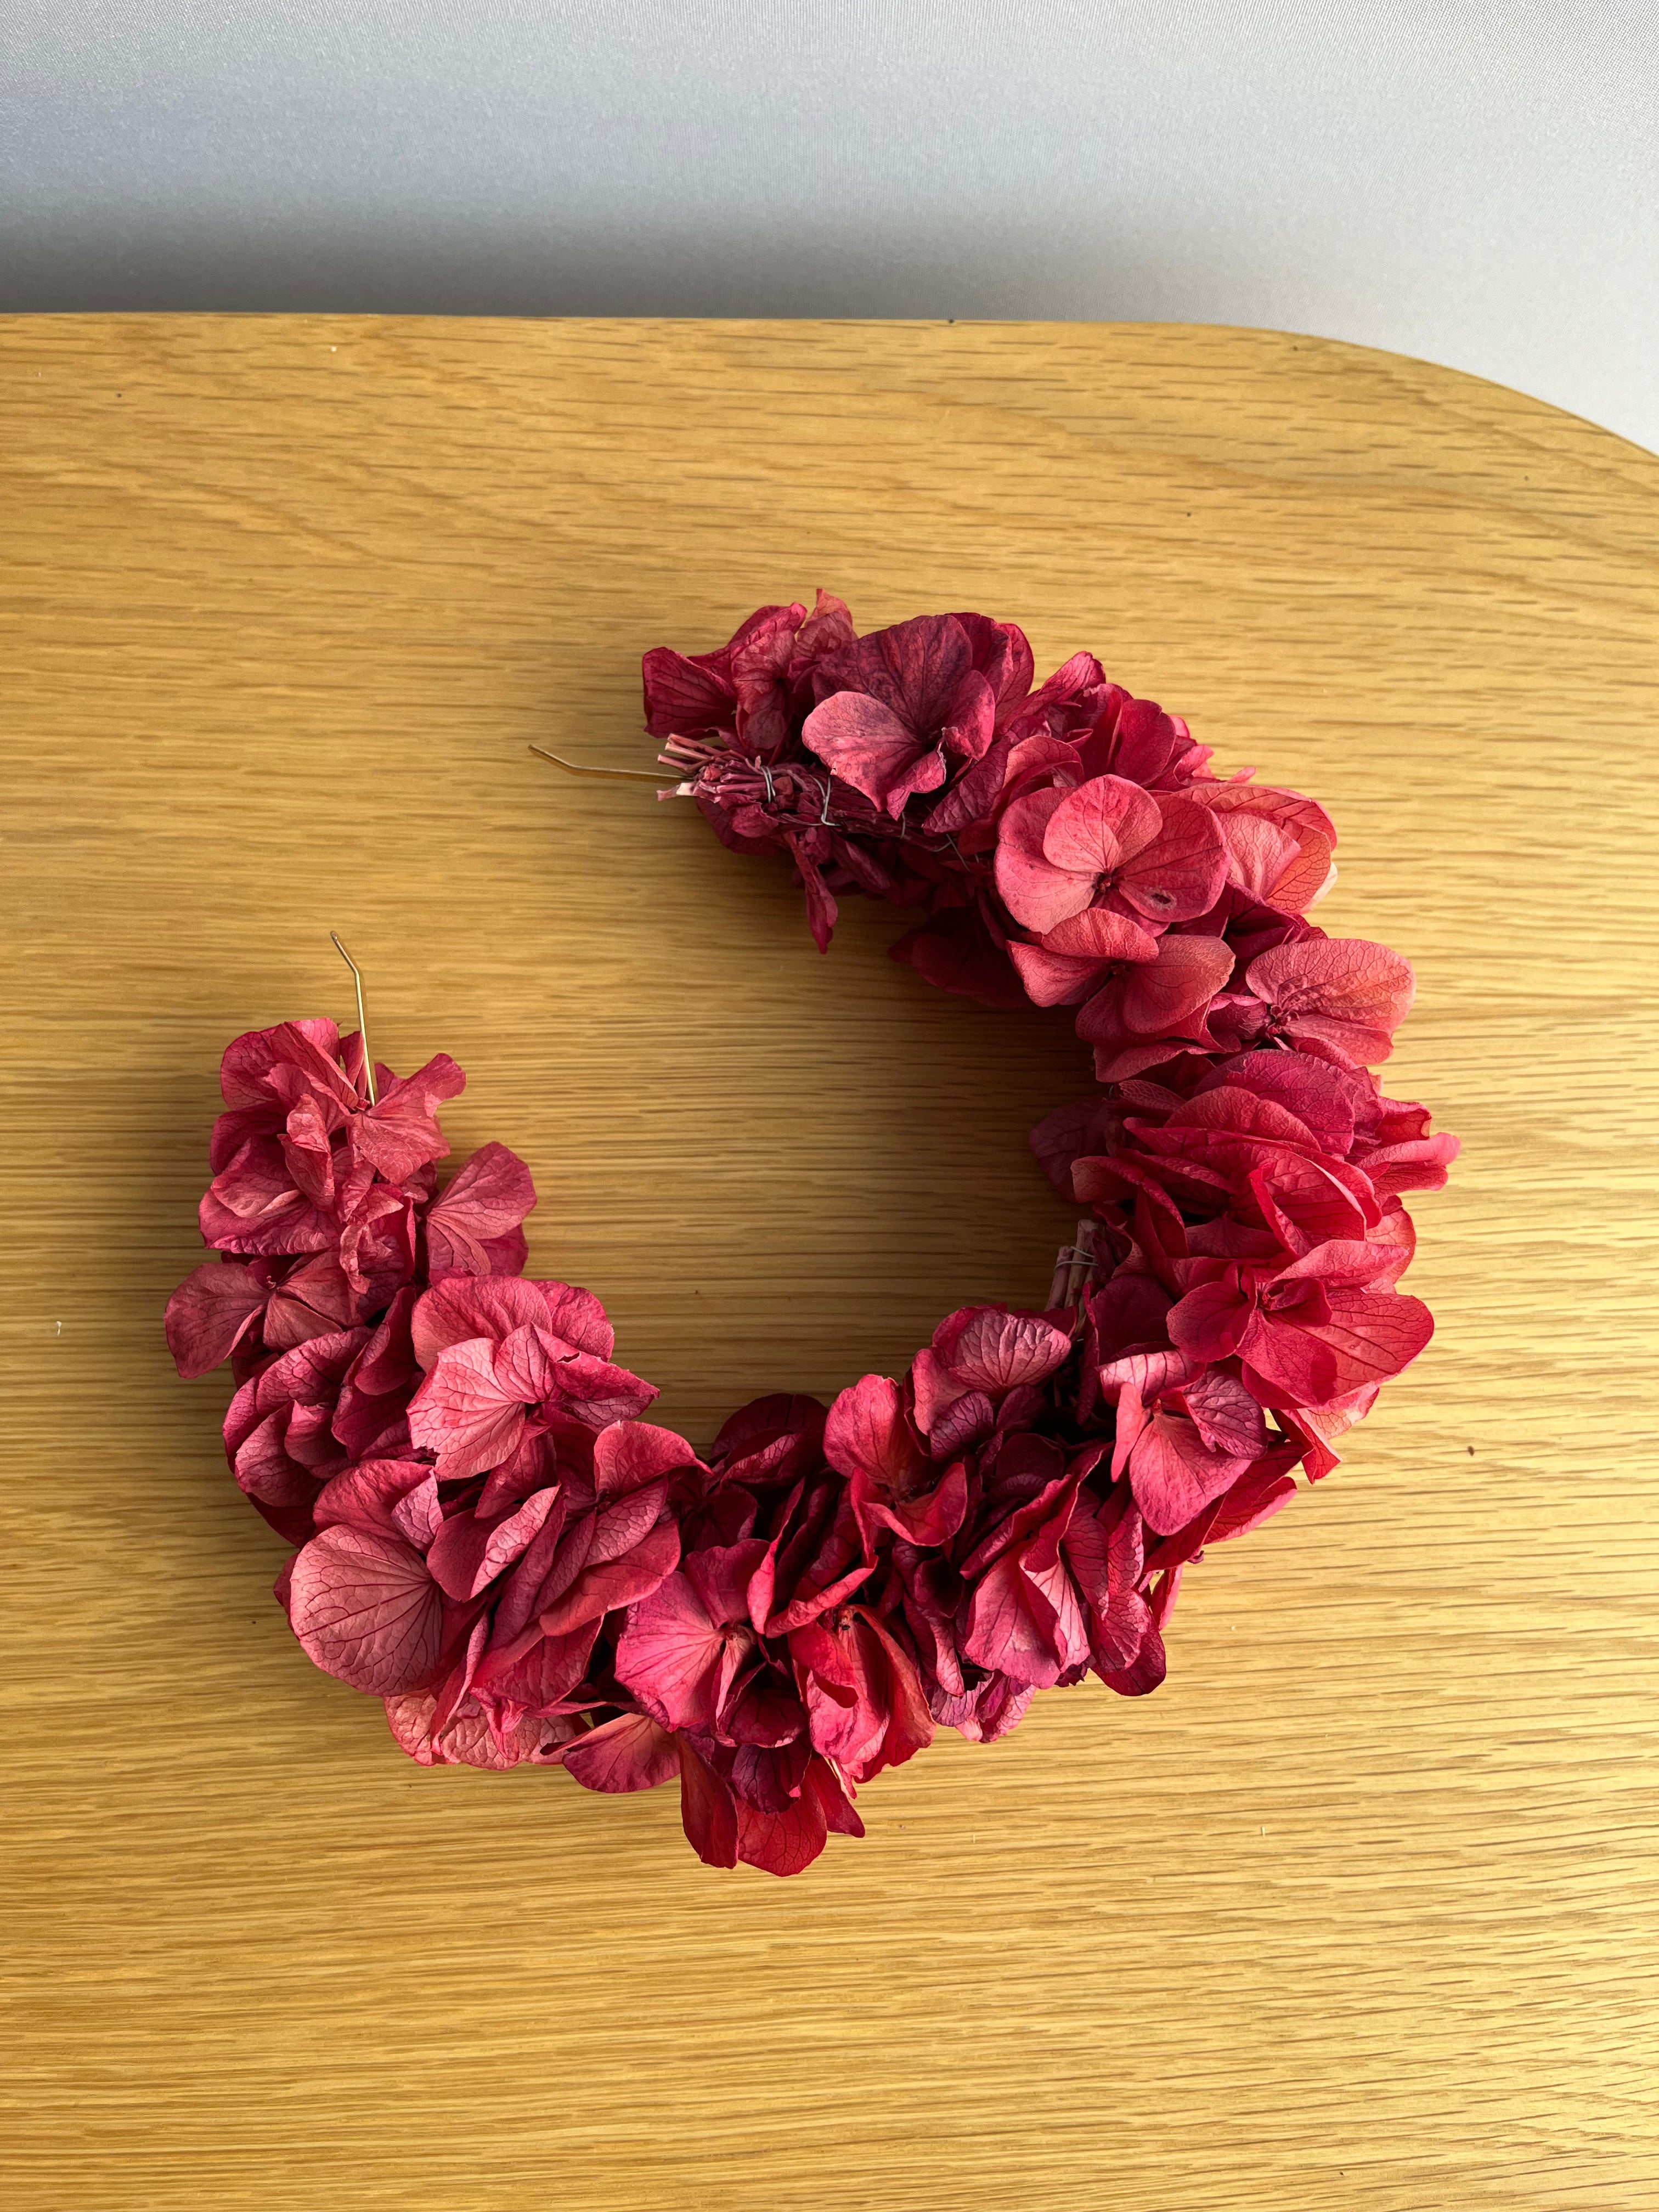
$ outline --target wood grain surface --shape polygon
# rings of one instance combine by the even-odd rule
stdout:
[[[1659,702],[1659,460],[1517,395],[1403,359],[1271,333],[1147,327],[466,322],[167,318],[15,319],[0,326],[0,668],[4,689],[6,1639],[4,2199],[11,2212],[248,2206],[408,2212],[1601,2212],[1656,2206],[1656,1517],[1651,1477],[1654,715]],[[236,1493],[219,1452],[225,1377],[179,1383],[161,1341],[161,1303],[191,1264],[220,1048],[238,1030],[350,1004],[331,927],[366,967],[377,1050],[399,1067],[448,1049],[471,1079],[445,1120],[458,1153],[497,1137],[533,1164],[532,1266],[601,1292],[628,1364],[664,1384],[661,1416],[702,1439],[745,1395],[892,1369],[954,1304],[1041,1297],[1066,1222],[1024,1152],[1028,1124],[1085,1084],[1065,1017],[996,1015],[941,997],[882,957],[894,917],[854,910],[821,961],[783,875],[723,853],[692,811],[627,786],[560,781],[525,745],[641,764],[637,659],[654,641],[706,650],[750,606],[823,583],[867,627],[936,607],[977,606],[1026,625],[1043,667],[1087,645],[1237,764],[1318,793],[1344,839],[1326,927],[1396,945],[1420,978],[1390,1083],[1466,1139],[1452,1188],[1413,1201],[1438,1336],[1317,1492],[1188,1578],[1159,1695],[1054,1694],[988,1751],[951,1741],[864,1793],[869,1832],[791,1883],[701,1868],[681,1841],[674,1793],[609,1801],[553,1772],[421,1771],[394,1750],[377,1707],[307,1665],[267,1593],[283,1548]]]

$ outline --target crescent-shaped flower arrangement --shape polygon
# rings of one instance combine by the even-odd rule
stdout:
[[[311,1018],[240,1036],[226,1051],[200,1230],[211,1251],[169,1301],[167,1340],[185,1376],[230,1360],[238,1387],[222,1429],[236,1482],[294,1551],[276,1586],[300,1644],[319,1667],[384,1703],[393,1737],[418,1762],[562,1765],[586,1788],[622,1793],[678,1778],[685,1833],[707,1863],[797,1873],[837,1833],[861,1834],[854,1790],[949,1728],[986,1742],[1014,1727],[1036,1690],[1096,1677],[1125,1696],[1157,1688],[1182,1572],[1204,1547],[1250,1530],[1338,1463],[1334,1444],[1430,1339],[1430,1312],[1396,1287],[1414,1243],[1401,1193],[1441,1186],[1458,1146],[1372,1076],[1413,995],[1411,969],[1381,945],[1329,937],[1307,916],[1333,882],[1334,826],[1311,799],[1212,771],[1182,720],[1124,691],[1084,652],[1038,686],[1022,631],[975,613],[921,617],[860,639],[840,600],[760,609],[717,653],[644,656],[646,720],[669,769],[729,848],[791,859],[821,948],[848,890],[884,898],[918,917],[892,951],[927,982],[988,1003],[1073,1008],[1100,1085],[1032,1133],[1036,1161],[1059,1191],[1088,1210],[1041,1310],[979,1305],[946,1316],[900,1379],[866,1374],[826,1407],[803,1395],[763,1397],[734,1413],[705,1451],[645,1418],[656,1389],[614,1361],[613,1331],[588,1290],[524,1277],[532,1176],[510,1150],[488,1144],[440,1188],[438,1109],[465,1081],[447,1055],[401,1079],[368,1058],[363,1036]]]

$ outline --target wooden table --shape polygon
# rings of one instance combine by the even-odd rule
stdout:
[[[0,618],[5,687],[6,1207],[7,2193],[10,2209],[697,2212],[1413,2212],[1656,2206],[1655,1517],[1641,1441],[1652,1395],[1653,720],[1659,700],[1659,459],[1513,393],[1400,358],[1275,334],[1182,328],[459,322],[161,317],[15,319],[0,330]],[[821,962],[781,875],[723,854],[694,814],[625,786],[562,781],[525,744],[638,764],[641,649],[711,647],[750,606],[826,585],[866,625],[963,605],[1021,620],[1047,666],[1085,644],[1237,763],[1320,795],[1345,839],[1328,927],[1400,947],[1421,986],[1392,1081],[1466,1139],[1452,1189],[1414,1202],[1439,1337],[1320,1491],[1188,1581],[1160,1695],[1056,1694],[989,1752],[952,1741],[865,1793],[870,1832],[792,1883],[704,1870],[680,1842],[674,1797],[590,1797],[556,1772],[421,1771],[395,1752],[374,1707],[306,1664],[266,1593],[282,1550],[227,1478],[216,1437],[225,1378],[178,1382],[160,1340],[161,1302],[198,1257],[194,1218],[223,1042],[289,1015],[349,1011],[331,927],[367,968],[378,1050],[400,1067],[447,1048],[472,1079],[446,1119],[458,1152],[499,1137],[535,1167],[532,1266],[601,1291],[629,1364],[665,1383],[661,1415],[702,1437],[744,1395],[890,1368],[957,1303],[1040,1296],[1066,1217],[1037,1184],[1023,1133],[1083,1073],[1064,1019],[992,1015],[927,991],[880,956],[893,918],[854,911]]]

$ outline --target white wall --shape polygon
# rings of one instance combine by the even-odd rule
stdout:
[[[0,0],[0,308],[345,308],[452,312],[1172,319],[1280,325],[1416,353],[1520,386],[1659,448],[1659,2],[1422,0]]]

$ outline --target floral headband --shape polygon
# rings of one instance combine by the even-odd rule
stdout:
[[[235,1480],[293,1550],[276,1592],[311,1660],[384,1704],[394,1738],[420,1763],[562,1765],[587,1789],[627,1792],[678,1778],[685,1833],[707,1863],[799,1872],[836,1832],[860,1835],[857,1788],[925,1747],[941,1726],[986,1742],[1014,1727],[1037,1690],[1097,1677],[1124,1696],[1157,1688],[1181,1576],[1205,1547],[1252,1529],[1338,1463],[1334,1443],[1431,1337],[1428,1309],[1397,1287],[1415,1241],[1401,1194],[1442,1186],[1458,1145],[1375,1079],[1413,995],[1408,965],[1379,945],[1328,937],[1307,917],[1334,882],[1334,828],[1315,801],[1238,776],[1218,781],[1182,720],[1127,693],[1081,653],[1039,686],[1022,631],[975,613],[921,617],[860,639],[842,601],[761,608],[717,653],[645,654],[646,728],[724,845],[792,861],[821,949],[848,891],[879,897],[918,917],[892,950],[926,981],[991,1005],[1075,1008],[1099,1088],[1038,1125],[1032,1149],[1054,1188],[1087,1210],[1040,1309],[979,1305],[950,1314],[899,1379],[867,1374],[833,1401],[770,1395],[737,1411],[704,1452],[645,1418],[657,1390],[613,1360],[613,1330],[589,1291],[523,1276],[533,1182],[514,1152],[488,1144],[440,1188],[438,1109],[465,1080],[447,1055],[401,1079],[368,1057],[360,981],[356,1035],[312,1018],[240,1036],[226,1051],[200,1229],[211,1251],[169,1301],[167,1341],[185,1376],[230,1361],[238,1387],[222,1429]]]

